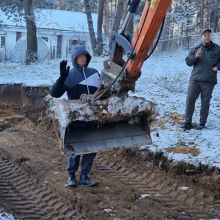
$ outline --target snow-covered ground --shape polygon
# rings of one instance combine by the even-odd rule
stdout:
[[[158,104],[159,110],[158,120],[166,123],[161,126],[155,126],[152,130],[153,145],[148,148],[153,151],[163,150],[168,157],[168,158],[179,161],[183,160],[196,165],[203,164],[220,167],[220,153],[219,149],[220,137],[220,126],[219,122],[220,114],[220,107],[219,102],[220,98],[219,89],[219,85],[216,85],[213,93],[213,97],[211,101],[210,112],[207,124],[206,123],[207,129],[201,130],[201,131],[194,129],[184,132],[179,128],[181,123],[184,122],[184,118],[186,95],[188,83],[192,68],[187,66],[185,63],[185,58],[189,52],[179,51],[172,54],[170,53],[165,53],[157,54],[146,62],[143,71],[142,78],[137,83],[137,94],[153,101]],[[197,101],[193,119],[193,123],[199,123],[200,107],[200,96]],[[183,153],[167,153],[172,146],[173,151]]]
[[[3,212],[2,211],[0,208],[0,220],[15,220],[13,216],[10,214]]]
[[[183,160],[196,165],[203,164],[220,167],[220,153],[219,149],[220,137],[220,126],[219,122],[220,114],[219,112],[220,108],[219,100],[220,102],[219,85],[216,85],[211,102],[210,111],[206,129],[199,131],[195,129],[185,132],[178,128],[184,121],[183,119],[185,108],[186,93],[191,70],[185,63],[185,58],[188,52],[186,51],[178,51],[171,53],[157,53],[152,55],[150,59],[146,61],[142,69],[142,77],[137,81],[136,88],[134,95],[143,97],[154,102],[158,105],[158,113],[157,120],[153,123],[151,132],[153,144],[146,147],[155,152],[162,150],[169,158],[175,161],[179,161]],[[47,84],[52,85],[59,76],[59,62],[62,60],[54,60],[27,66],[23,64],[0,63],[0,84],[5,83],[23,83],[30,86],[43,85]],[[97,58],[92,59],[90,66],[99,70],[99,72],[102,70],[104,58]],[[200,99],[198,99],[193,119],[193,122],[199,123]]]

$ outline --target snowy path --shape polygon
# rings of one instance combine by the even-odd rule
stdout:
[[[154,152],[162,150],[169,158],[178,161],[183,160],[196,165],[203,164],[220,167],[220,153],[219,149],[220,137],[220,126],[219,122],[220,114],[219,112],[220,108],[220,94],[218,93],[220,86],[216,85],[211,102],[210,113],[207,124],[207,129],[200,131],[194,129],[184,132],[178,128],[183,123],[183,119],[185,107],[186,93],[191,70],[185,63],[185,58],[188,51],[178,51],[174,53],[157,53],[147,60],[142,69],[142,76],[137,82],[135,95],[144,97],[149,100],[151,100],[157,104],[159,113],[156,120],[152,125],[152,133],[153,145],[147,147]],[[59,64],[60,60],[51,60],[29,66],[22,64],[0,64],[1,71],[0,74],[0,84],[7,83],[24,83],[31,86],[50,84],[54,83],[59,75]],[[101,71],[104,58],[93,58],[90,66],[95,68]],[[193,119],[193,123],[199,123],[200,100],[198,99]]]

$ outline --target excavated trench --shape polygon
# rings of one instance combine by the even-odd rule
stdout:
[[[13,214],[16,219],[92,219],[96,220],[109,219],[207,219],[220,219],[220,179],[218,170],[205,167],[197,168],[185,163],[173,164],[164,157],[162,153],[154,153],[147,151],[140,151],[136,148],[118,149],[101,152],[97,154],[90,177],[99,181],[99,186],[92,188],[83,187],[69,188],[65,186],[67,178],[66,168],[67,158],[61,155],[51,117],[47,113],[47,107],[43,101],[49,90],[48,86],[35,88],[25,87],[21,85],[1,85],[0,90],[0,189],[0,207],[9,213]]]

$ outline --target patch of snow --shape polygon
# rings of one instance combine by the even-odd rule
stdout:
[[[14,220],[16,219],[12,216],[14,215],[9,214],[5,212],[2,212],[1,208],[0,210],[0,220]]]
[[[109,213],[114,211],[111,209],[103,209],[105,210],[103,211]]]
[[[209,219],[212,220],[220,220],[220,219]],[[202,220],[204,219],[200,219],[198,220]]]
[[[182,186],[184,187],[180,187],[178,188],[184,191],[187,191],[189,188],[190,187]]]
[[[144,194],[140,195],[139,199],[144,199],[142,198],[148,197],[151,195],[149,194]]]
[[[148,150],[149,147],[147,146],[142,146],[138,149],[143,150]]]

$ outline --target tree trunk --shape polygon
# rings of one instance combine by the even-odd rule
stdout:
[[[133,15],[128,26],[127,31],[131,36],[133,36],[134,30],[134,17]]]
[[[60,0],[58,0],[57,4],[58,2],[58,10],[62,10],[62,1]]]
[[[123,10],[122,17],[123,23],[125,20],[126,16],[128,12],[127,8],[128,10],[128,6],[127,1],[124,5]]]
[[[219,32],[219,22],[220,14],[218,12],[217,17],[217,25],[216,32]],[[219,9],[220,5],[220,1],[218,0],[217,1],[217,6]]]
[[[106,37],[107,35],[107,6],[108,8],[107,4],[107,0],[104,0],[104,4],[103,15],[103,23],[104,33]]]
[[[124,6],[125,1],[123,0],[118,0],[118,3],[116,13],[112,27],[111,31],[115,31],[118,32],[121,20],[123,14]],[[110,50],[112,46],[112,39],[110,38],[109,45]]]
[[[109,9],[109,0],[107,0],[107,9],[106,7],[107,11],[107,17],[106,15],[107,23],[107,35],[109,38],[110,33],[109,32],[110,27],[109,29],[110,20]]]
[[[103,50],[103,37],[102,28],[103,20],[104,2],[106,1],[102,0],[99,0],[98,3],[98,13],[97,30],[97,49],[96,47],[97,55],[100,56],[102,54]]]
[[[169,35],[170,23],[170,16],[168,16],[170,15],[166,16],[165,20],[164,27],[162,35],[163,36],[167,39],[168,33]],[[167,48],[168,40],[163,40],[165,41],[162,42],[162,49],[160,50],[165,51],[167,50]],[[170,6],[167,13],[170,14],[171,12],[171,6]]]
[[[27,33],[27,42],[26,61],[26,65],[28,65],[32,62],[34,62],[38,59],[37,52],[37,38],[36,31],[37,33],[36,27],[35,16],[33,7],[32,0],[24,0],[23,2],[25,14],[26,23]]]
[[[213,1],[212,10],[212,12],[210,16],[210,26],[213,32],[217,32],[218,22],[219,17],[218,10],[218,0],[214,0],[216,1]]]
[[[86,13],[88,25],[90,38],[93,54],[95,56],[97,56],[98,55],[96,51],[96,46],[97,42],[96,41],[94,29],[91,10],[90,4],[90,0],[84,0],[85,13]]]
[[[209,21],[210,16],[209,1],[207,0],[205,3],[206,13],[205,20],[204,24],[205,22],[205,26],[202,28],[210,28],[210,19]]]
[[[200,28],[199,26],[200,30],[199,28],[199,33],[202,31],[203,27],[203,23],[204,19],[203,21],[204,15],[204,1],[201,2],[200,15]]]
[[[116,11],[116,13],[112,27],[112,31],[118,31],[119,29],[120,24],[124,8],[124,5],[125,1],[123,0],[119,0],[118,3]]]

